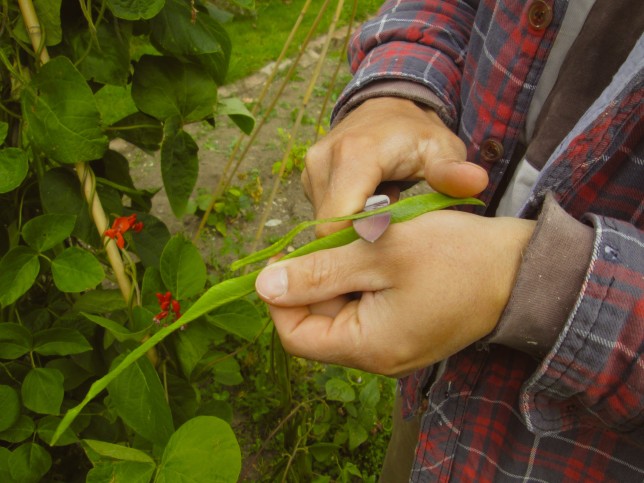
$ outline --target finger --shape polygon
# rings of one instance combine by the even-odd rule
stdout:
[[[357,301],[351,301],[344,305],[341,311],[333,317],[321,314],[312,313],[309,307],[281,307],[269,305],[270,314],[280,337],[282,344],[286,351],[293,355],[322,362],[339,364],[348,363],[350,358],[354,358],[360,337],[357,315]]]
[[[290,307],[307,305],[329,300],[341,295],[357,292],[371,292],[381,290],[388,286],[382,267],[378,267],[378,249],[360,240],[345,246],[328,250],[324,250],[290,260],[280,261],[265,268],[258,276],[255,284],[258,295],[265,301],[271,304]]]
[[[302,176],[305,189],[310,193],[309,197],[312,201],[317,219],[322,219],[353,214],[360,212],[369,196],[373,195],[381,180],[382,174],[379,169],[365,169],[365,154],[373,150],[373,140],[364,136],[353,136],[349,139],[343,139],[332,144],[320,143],[307,153],[307,163],[306,174]],[[348,226],[350,222],[317,225],[316,230],[316,236],[325,236]],[[373,159],[374,153],[369,161],[375,166],[377,162]]]

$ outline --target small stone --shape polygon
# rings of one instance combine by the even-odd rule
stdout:
[[[270,219],[265,223],[265,227],[273,227],[278,226],[282,224],[282,220],[278,219]]]

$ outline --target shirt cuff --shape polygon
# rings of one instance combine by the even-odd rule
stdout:
[[[549,193],[546,198],[533,235],[524,254],[518,275],[508,303],[494,332],[486,338],[486,342],[505,345],[527,353],[542,359],[552,348],[565,324],[575,304],[591,258],[594,239],[594,230],[571,217],[557,203]]]
[[[332,126],[334,126],[347,116],[351,111],[368,99],[379,97],[397,97],[411,100],[426,107],[430,107],[436,111],[441,119],[448,125],[454,125],[454,121],[449,117],[448,112],[445,106],[437,96],[428,88],[421,84],[409,81],[401,80],[382,80],[373,82],[354,93],[346,103],[340,107],[332,122]]]

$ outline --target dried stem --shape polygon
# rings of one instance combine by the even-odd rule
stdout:
[[[329,83],[324,100],[320,109],[316,125],[313,143],[317,141],[321,126],[323,117],[325,113],[328,102],[335,86],[340,68],[346,63],[346,59],[341,55],[338,59],[337,63]],[[353,29],[353,22],[354,24],[358,4],[358,0],[354,0],[352,10],[343,43],[341,51],[346,53]]]

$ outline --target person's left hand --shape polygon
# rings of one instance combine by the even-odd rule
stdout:
[[[285,349],[295,355],[324,362],[340,364],[376,373],[399,376],[443,359],[489,334],[495,327],[508,301],[521,260],[521,254],[534,230],[534,222],[510,218],[486,218],[460,212],[446,210],[427,214],[406,222],[395,224],[373,245],[360,239],[348,245],[274,263],[263,270],[257,278],[256,289],[261,298],[268,303],[272,317]]]

